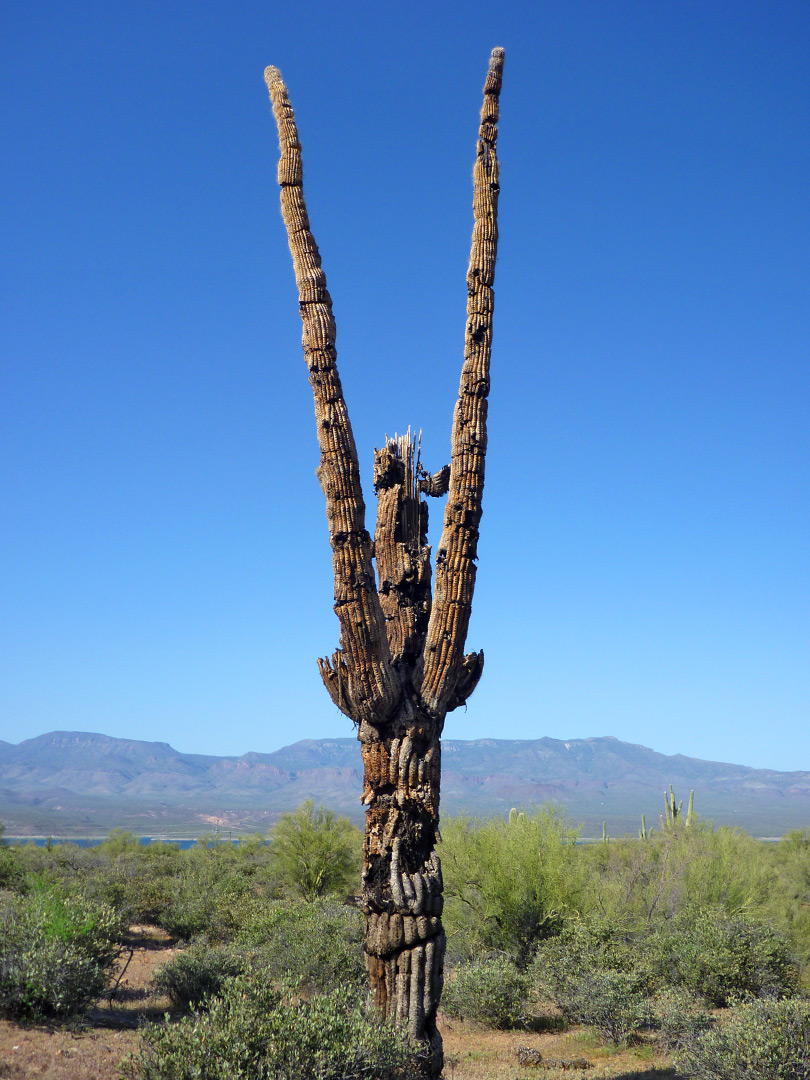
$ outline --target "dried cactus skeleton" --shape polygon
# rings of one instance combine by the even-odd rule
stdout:
[[[435,1018],[443,982],[442,878],[435,847],[438,837],[441,734],[446,713],[464,703],[475,688],[483,668],[483,652],[463,654],[473,594],[487,440],[486,425],[494,298],[493,287],[497,242],[498,167],[496,143],[504,52],[495,48],[488,68],[474,170],[474,226],[467,280],[468,298],[464,361],[453,421],[450,465],[430,476],[421,465],[418,441],[411,434],[387,440],[374,457],[374,486],[378,502],[374,541],[365,527],[365,511],[356,448],[336,364],[335,323],[319,252],[311,231],[303,193],[301,147],[287,90],[277,68],[264,71],[279,132],[281,205],[295,272],[303,330],[303,348],[313,394],[320,451],[318,475],[325,497],[334,573],[334,608],[340,624],[340,648],[318,665],[333,703],[357,724],[364,765],[365,840],[362,897],[366,921],[365,946],[370,981],[377,1006],[426,1046],[429,1073],[441,1072],[442,1048]],[[447,497],[432,594],[425,496],[443,496]]]

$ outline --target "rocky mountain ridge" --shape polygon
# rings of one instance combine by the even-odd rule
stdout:
[[[0,815],[9,833],[38,832],[60,835],[106,831],[113,823],[149,833],[193,831],[213,824],[234,829],[263,828],[308,797],[360,821],[361,759],[356,739],[303,740],[269,753],[249,753],[235,757],[180,753],[166,743],[114,738],[94,733],[56,731],[15,744],[0,741]],[[567,740],[545,737],[534,740],[443,740],[442,812],[486,816],[507,813],[510,807],[555,801],[591,835],[605,820],[613,834],[637,829],[642,811],[653,824],[663,806],[663,791],[672,783],[679,798],[694,788],[697,811],[717,823],[737,824],[761,836],[810,825],[810,772],[779,772],[661,753],[607,736]]]

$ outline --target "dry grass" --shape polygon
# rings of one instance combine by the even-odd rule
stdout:
[[[566,1031],[524,1032],[508,1031],[500,1032],[440,1016],[440,1028],[443,1034],[446,1061],[444,1073],[446,1080],[533,1080],[556,1080],[562,1078],[582,1077],[588,1080],[678,1080],[678,1075],[664,1056],[658,1053],[652,1045],[645,1043],[623,1050],[601,1044],[587,1028],[576,1028]],[[589,1069],[581,1071],[525,1066],[518,1064],[516,1053],[519,1046],[526,1046],[539,1051],[545,1057],[559,1060],[584,1058],[593,1066]]]

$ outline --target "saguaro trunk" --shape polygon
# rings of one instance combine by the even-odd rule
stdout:
[[[357,724],[363,759],[366,818],[362,896],[366,921],[365,948],[371,985],[377,1006],[425,1044],[429,1072],[437,1076],[442,1066],[442,1044],[435,1022],[443,980],[442,877],[437,853],[440,777],[440,738],[446,713],[464,703],[474,689],[483,668],[483,652],[463,654],[473,594],[487,440],[486,423],[494,300],[493,285],[497,240],[498,167],[496,146],[503,49],[492,52],[485,88],[474,175],[474,226],[467,282],[468,312],[460,390],[453,418],[451,463],[431,476],[422,466],[417,440],[409,434],[387,441],[374,457],[374,486],[379,504],[374,542],[367,531],[356,449],[336,364],[335,329],[331,300],[304,202],[300,142],[285,86],[276,67],[264,72],[279,130],[281,204],[298,286],[305,358],[313,391],[321,458],[319,477],[325,495],[335,582],[334,608],[340,623],[340,648],[318,664],[332,701]],[[432,598],[427,505],[423,497],[448,495],[436,564],[436,588]]]

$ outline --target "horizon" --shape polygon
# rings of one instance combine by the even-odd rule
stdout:
[[[113,825],[140,834],[186,836],[214,826],[252,834],[309,799],[359,823],[363,821],[361,753],[356,738],[302,739],[269,752],[224,757],[179,750],[168,744],[121,738],[92,732],[58,731],[0,747],[0,769],[4,791],[2,816],[8,835],[105,836]],[[612,834],[636,834],[641,815],[654,822],[662,815],[662,797],[674,788],[681,801],[694,795],[696,816],[709,828],[740,827],[757,837],[778,837],[807,826],[810,795],[810,771],[754,770],[734,763],[668,755],[605,735],[583,740],[485,738],[447,741],[443,769],[442,818],[460,815],[480,820],[506,815],[512,807],[530,810],[552,809],[590,835],[606,821]]]
[[[351,737],[351,725],[325,694],[315,662],[338,644],[330,556],[294,280],[278,205],[276,132],[262,73],[269,63],[281,68],[301,132],[307,201],[336,313],[340,370],[372,518],[371,453],[389,431],[422,430],[422,456],[430,472],[445,464],[462,359],[476,125],[490,49],[506,48],[499,145],[502,163],[487,471],[476,590],[466,648],[486,653],[483,677],[467,708],[448,715],[446,738],[529,738],[597,730],[663,752],[780,771],[810,770],[809,424],[810,188],[810,6],[790,0],[771,9],[750,2],[577,4],[412,4],[403,9],[334,5],[148,5],[43,2],[7,6],[2,53],[5,223],[0,494],[4,621],[0,634],[0,737],[29,737],[55,726],[197,745],[200,753],[237,757],[289,739]],[[441,511],[430,506],[434,552]]]
[[[338,742],[359,744],[355,735],[328,735],[316,738],[305,737],[281,745],[273,749],[260,751],[248,750],[240,754],[219,754],[194,750],[181,750],[166,740],[146,740],[127,735],[109,735],[102,732],[74,729],[55,729],[19,740],[16,744],[8,740],[0,739],[0,744],[19,747],[22,743],[59,735],[82,735],[122,741],[165,746],[181,756],[187,756],[237,759],[251,755],[268,756],[302,744]],[[534,743],[546,740],[563,744],[578,742],[611,741],[646,750],[664,757],[678,757],[707,764],[731,765],[736,768],[757,769],[728,759],[706,758],[680,753],[666,754],[647,744],[634,742],[611,735],[573,737],[541,736],[534,738],[501,738],[483,735],[472,738],[442,738],[442,744],[453,743]],[[810,770],[794,769],[775,770],[764,767],[759,770],[786,773],[810,773]]]

